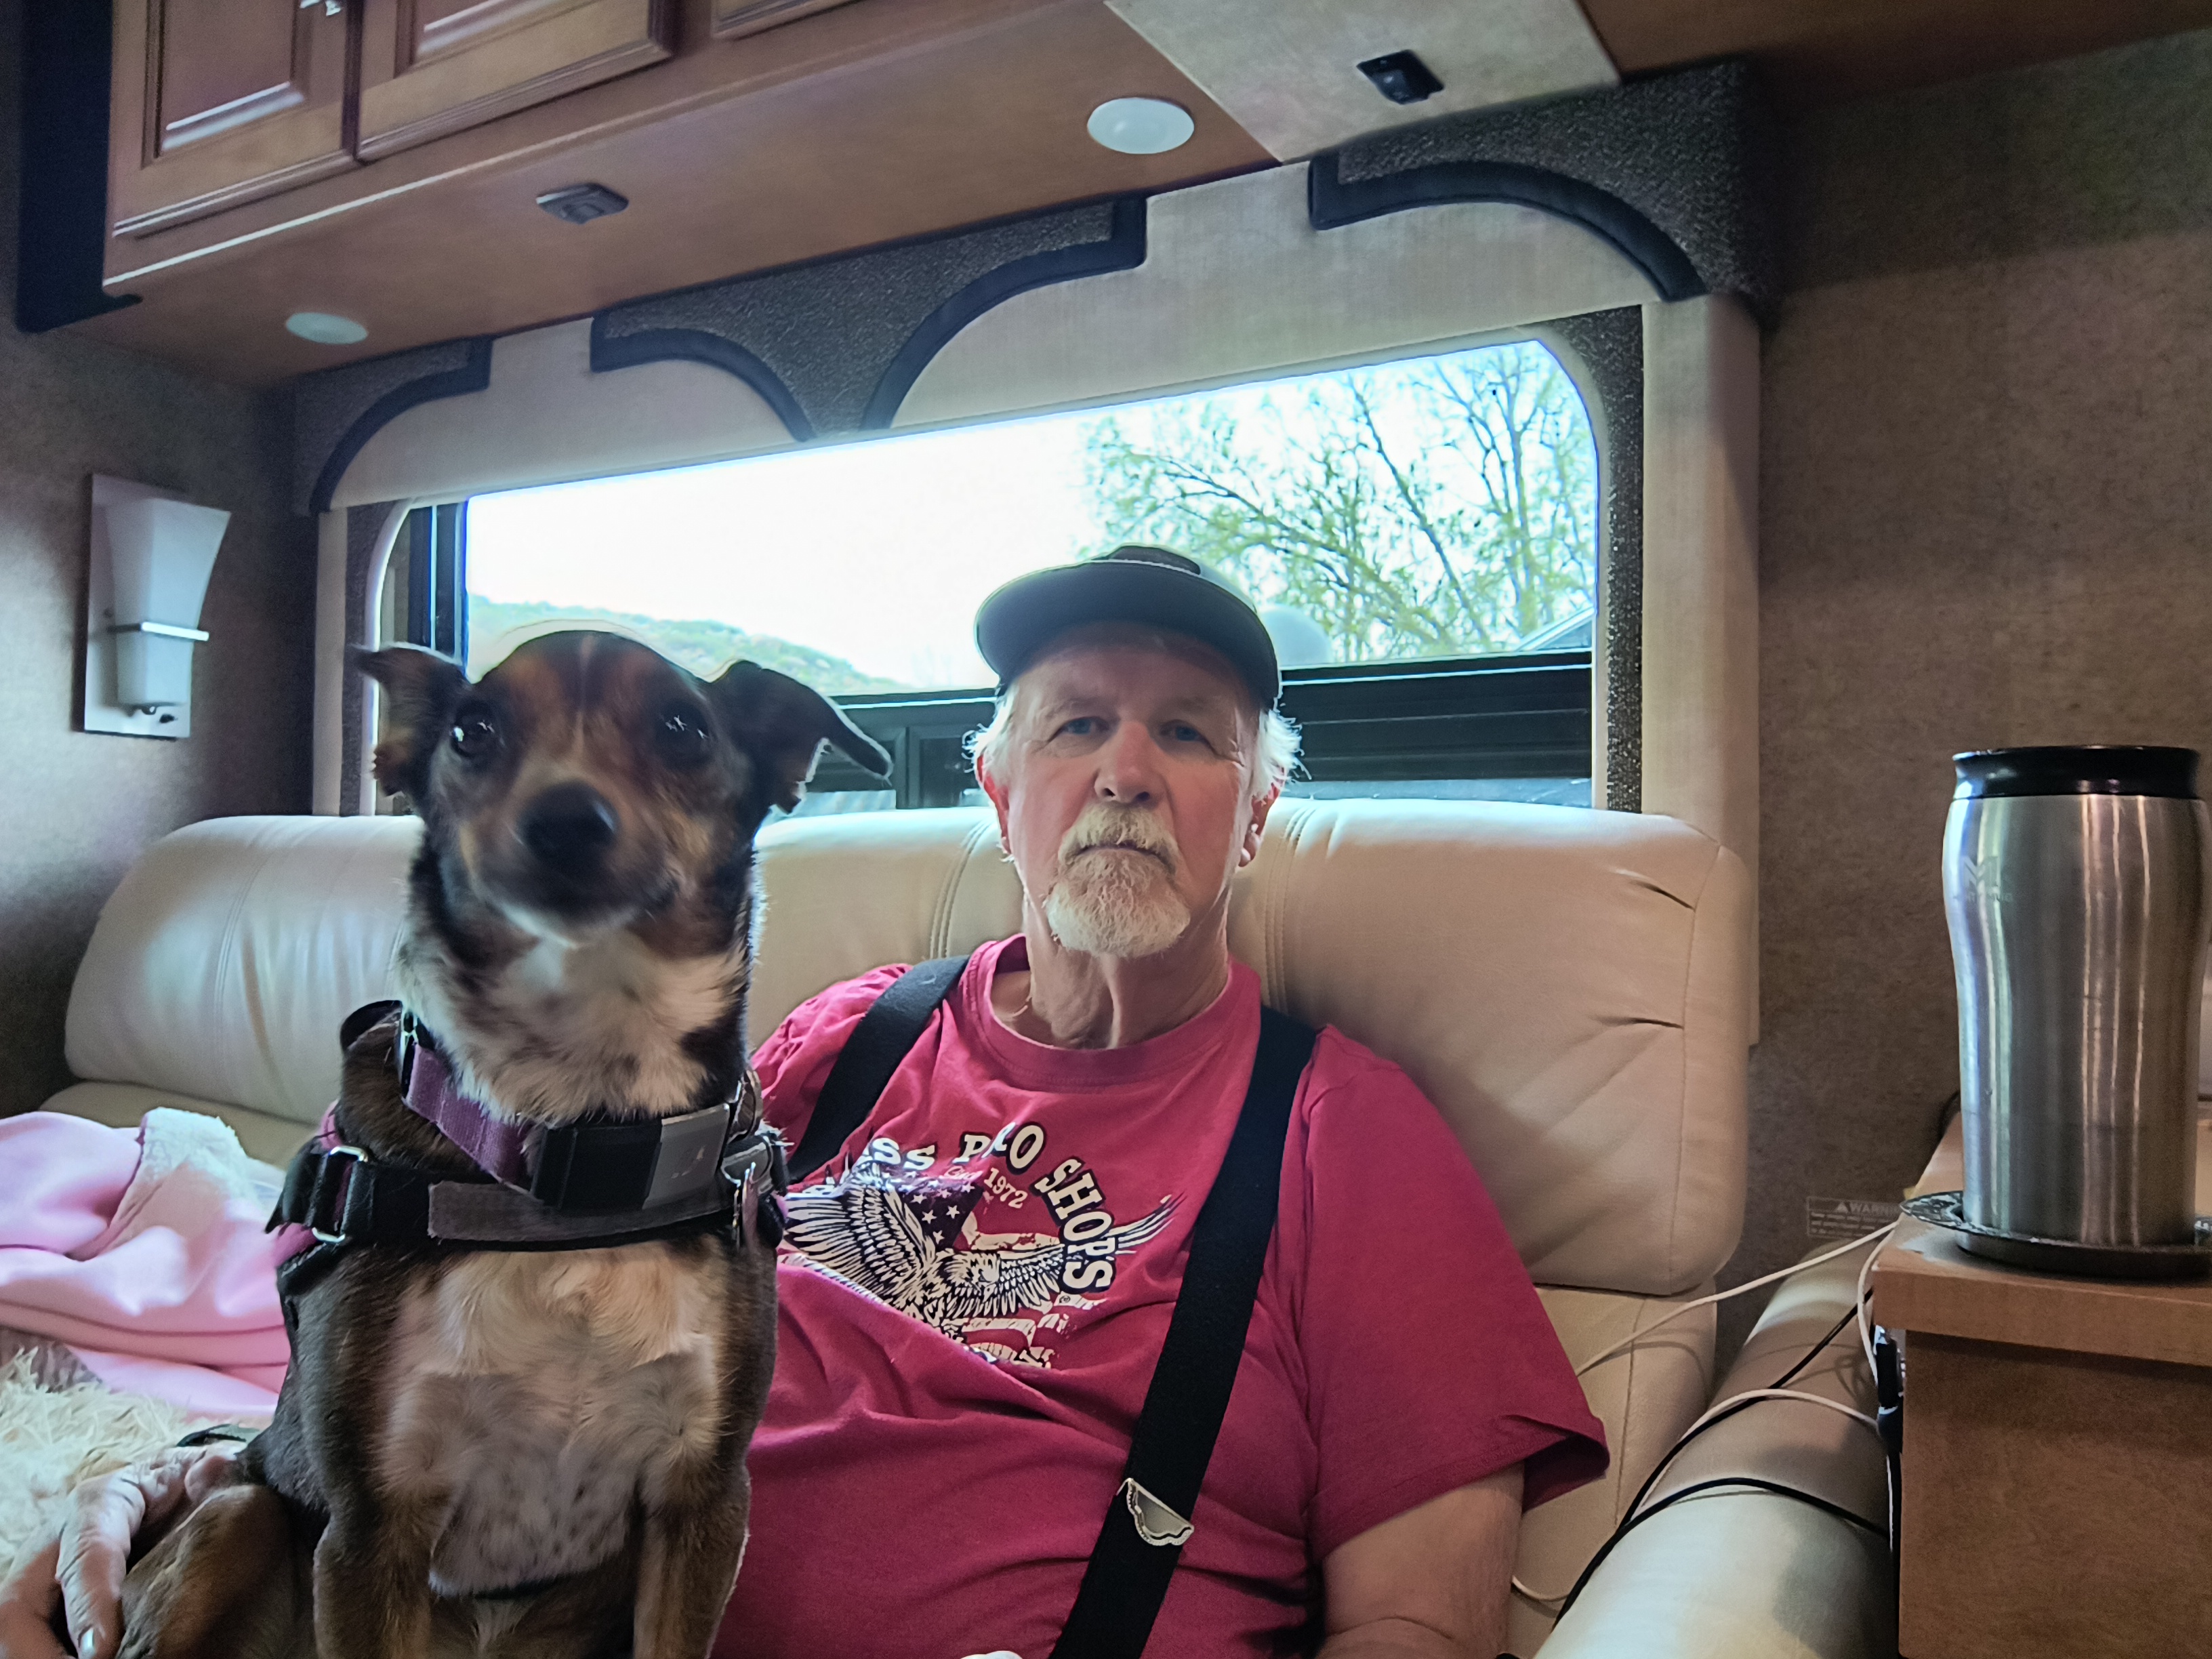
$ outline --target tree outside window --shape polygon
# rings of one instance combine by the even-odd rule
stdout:
[[[1545,348],[1529,342],[1170,401],[1092,417],[1086,436],[1087,482],[1103,550],[1123,542],[1152,542],[1189,553],[1236,579],[1261,605],[1295,665],[1504,653],[1557,640],[1592,613],[1597,529],[1596,456],[1588,416],[1572,382]]]

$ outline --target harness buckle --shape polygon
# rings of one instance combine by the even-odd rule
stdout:
[[[419,1044],[418,1026],[413,1013],[403,1006],[398,1019],[398,1035],[394,1048],[394,1063],[401,1093],[404,1097],[411,1085],[412,1073]]]
[[[343,1142],[323,1151],[307,1206],[306,1224],[314,1238],[325,1244],[343,1244],[349,1242],[343,1227],[348,1199],[351,1193],[355,1166],[367,1164],[370,1158],[365,1149]],[[351,1160],[342,1176],[333,1176],[341,1158]]]

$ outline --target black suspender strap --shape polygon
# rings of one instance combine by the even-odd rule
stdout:
[[[789,1159],[789,1177],[793,1187],[814,1175],[867,1120],[890,1078],[958,981],[969,958],[964,956],[936,959],[915,965],[882,992],[853,1030],[818,1095],[804,1135]]]
[[[1135,1659],[1143,1652],[1190,1529],[1195,1504],[1232,1392],[1277,1212],[1283,1152],[1296,1089],[1313,1050],[1317,1033],[1292,1018],[1264,1008],[1251,1081],[1223,1164],[1195,1224],[1180,1293],[1134,1432],[1124,1480],[1111,1502],[1074,1604],[1051,1659]]]
[[[1138,1659],[1145,1649],[1175,1571],[1234,1386],[1278,1210],[1282,1159],[1295,1094],[1317,1038],[1314,1030],[1264,1006],[1251,1079],[1224,1161],[1195,1223],[1180,1292],[1134,1431],[1128,1459],[1052,1659]],[[857,1024],[820,1092],[801,1144],[789,1160],[793,1187],[823,1166],[866,1121],[892,1074],[957,982],[969,959],[957,957],[919,963],[885,989]]]

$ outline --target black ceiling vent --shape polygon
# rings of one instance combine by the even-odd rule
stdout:
[[[1407,105],[1420,102],[1443,89],[1443,83],[1416,53],[1409,50],[1393,52],[1359,63],[1357,67],[1386,98],[1397,104]]]
[[[629,198],[604,185],[594,183],[583,183],[557,189],[536,197],[536,204],[549,213],[568,223],[580,225],[622,212],[629,206]]]

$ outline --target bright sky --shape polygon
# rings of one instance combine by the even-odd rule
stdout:
[[[864,672],[919,685],[975,685],[992,679],[972,646],[973,616],[981,599],[1000,583],[1028,570],[1068,561],[1097,540],[1082,477],[1084,414],[798,451],[730,463],[477,497],[469,504],[468,586],[489,600],[540,602],[674,618],[707,617],[838,654]]]

